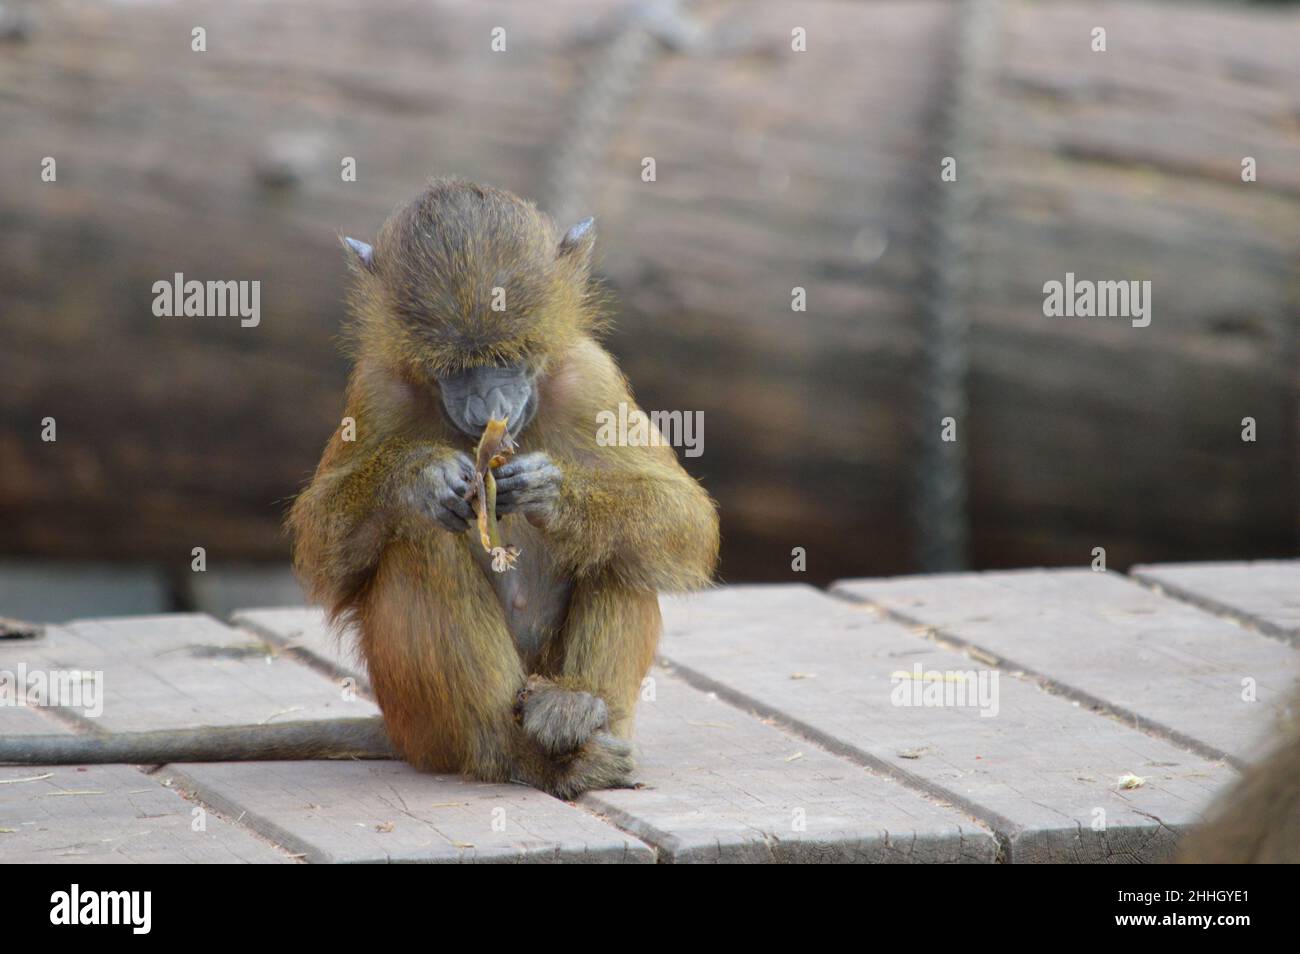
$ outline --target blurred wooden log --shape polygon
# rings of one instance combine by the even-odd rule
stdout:
[[[1066,551],[1082,562],[1093,546],[1106,546],[1112,566],[1125,566],[1146,554],[1295,553],[1299,539],[1300,368],[1296,250],[1300,245],[1300,74],[1293,55],[1300,37],[1298,12],[1221,6],[1018,4],[1006,22],[1000,108],[990,131],[989,185],[979,251],[971,399],[976,411],[970,440],[977,566],[1058,562]],[[1121,321],[1042,319],[1042,283],[1068,271],[1091,278],[1138,278],[1152,281],[1154,313],[1151,327],[1136,329]],[[1108,28],[1109,52],[1092,54],[1087,40],[1097,24]],[[1250,155],[1259,163],[1259,181],[1242,183],[1241,160]],[[1255,418],[1260,438],[1253,444],[1240,439],[1243,417]]]
[[[0,202],[0,520],[7,553],[159,559],[182,568],[197,545],[216,562],[282,555],[279,519],[337,421],[346,366],[334,349],[344,278],[335,233],[368,234],[430,174],[456,172],[536,196],[602,32],[627,4],[606,0],[548,4],[210,0],[176,7],[50,2],[31,8],[28,39],[7,42],[0,57],[0,128],[6,147]],[[976,250],[976,306],[968,447],[975,556],[980,566],[1086,561],[1093,546],[1107,546],[1111,563],[1292,553],[1297,539],[1297,241],[1300,237],[1299,23],[1294,11],[1073,3],[1005,3],[997,105],[979,161],[987,191]],[[908,458],[919,254],[917,211],[940,184],[928,126],[952,41],[950,3],[930,0],[867,3],[701,3],[705,32],[743,24],[758,51],[659,53],[632,99],[585,198],[600,221],[602,270],[622,304],[612,342],[645,407],[705,412],[705,456],[685,461],[723,503],[725,578],[785,577],[794,545],[807,547],[812,580],[907,570]],[[1152,279],[1153,325],[1044,319],[1041,285],[1070,271],[1094,279]],[[162,320],[151,315],[152,284],[179,271],[195,278],[261,280],[263,316],[255,330],[224,319]],[[1104,21],[1110,52],[1090,53],[1089,30]],[[1239,182],[1243,155],[1258,159],[1260,182]],[[789,52],[793,25],[808,29],[808,53]],[[58,159],[58,183],[39,181],[41,157]],[[789,310],[794,285],[808,289],[808,313]],[[341,157],[356,156],[359,182],[341,181]],[[208,52],[190,52],[190,30],[207,27]],[[508,53],[489,51],[492,27],[507,29]],[[640,181],[641,157],[657,158],[658,182]],[[1243,416],[1258,420],[1259,441],[1240,442]],[[58,420],[58,442],[39,441],[45,416]]]

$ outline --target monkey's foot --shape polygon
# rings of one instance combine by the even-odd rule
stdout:
[[[523,731],[549,755],[556,756],[575,752],[599,730],[608,727],[608,709],[603,699],[588,692],[566,689],[540,676],[531,676],[520,694],[517,709]]]
[[[572,799],[589,790],[632,787],[631,777],[635,767],[630,743],[605,732],[595,734],[580,751],[560,766],[557,774],[546,789],[561,799]]]

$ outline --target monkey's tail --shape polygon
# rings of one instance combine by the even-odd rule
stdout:
[[[0,736],[0,764],[162,764],[176,762],[354,759],[398,759],[379,717],[361,718],[297,721],[274,724],[203,727],[89,735],[68,734],[50,735]]]

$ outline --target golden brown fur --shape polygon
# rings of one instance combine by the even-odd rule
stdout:
[[[1242,778],[1219,799],[1205,823],[1188,834],[1181,845],[1179,860],[1186,863],[1244,864],[1248,863],[1291,864],[1300,863],[1300,695],[1293,698],[1290,720],[1284,729],[1282,741],[1263,759],[1246,770]]]
[[[633,404],[626,380],[592,335],[597,323],[588,273],[589,247],[562,255],[557,230],[536,208],[507,193],[456,180],[439,180],[385,224],[375,245],[373,268],[355,262],[352,348],[356,363],[347,391],[345,415],[356,419],[355,442],[333,435],[310,485],[296,501],[289,519],[298,571],[313,598],[326,606],[334,619],[354,622],[385,723],[395,747],[413,764],[426,770],[463,772],[487,780],[520,780],[563,796],[628,781],[633,710],[661,630],[656,592],[706,586],[716,562],[718,542],[716,507],[667,446],[603,447],[597,445],[596,412]],[[438,376],[464,367],[523,360],[539,372],[537,417],[516,439],[519,454],[545,451],[563,475],[558,501],[546,519],[505,516],[502,535],[521,549],[520,565],[509,580],[495,579],[478,552],[475,534],[447,532],[410,505],[428,465],[456,451],[472,451],[473,440],[452,426],[439,403]],[[506,288],[507,313],[490,310],[491,287]],[[562,741],[570,735],[585,741],[569,752]],[[541,621],[529,627],[518,620],[531,612]]]

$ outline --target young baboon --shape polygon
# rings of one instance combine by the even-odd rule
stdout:
[[[667,446],[599,446],[596,415],[634,402],[613,358],[597,343],[598,295],[589,275],[596,229],[589,218],[561,235],[537,208],[507,192],[459,180],[437,180],[385,223],[373,245],[345,240],[354,275],[352,349],[355,360],[344,413],[356,421],[356,441],[332,436],[312,482],[296,501],[289,519],[299,576],[334,619],[354,624],[390,739],[403,757],[420,768],[523,782],[562,796],[628,783],[632,767],[629,740],[639,688],[652,660],[661,626],[656,593],[704,586],[713,572],[719,547],[716,506]],[[496,574],[471,529],[474,444],[491,418],[506,418],[518,455],[497,469],[497,508],[505,538],[521,550],[516,567]]]

